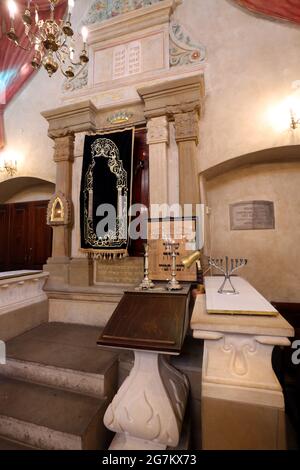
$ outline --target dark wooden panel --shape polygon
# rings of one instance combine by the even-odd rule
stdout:
[[[41,269],[51,255],[52,239],[52,229],[47,225],[46,221],[48,201],[42,201],[38,202],[32,202],[30,205],[30,225],[28,247],[28,267],[31,269]]]
[[[8,262],[9,240],[9,235],[8,231],[9,223],[9,209],[8,205],[0,205],[0,271],[5,271],[7,270]]]
[[[10,204],[10,215],[9,238],[10,249],[9,252],[9,263],[10,269],[21,269],[27,266],[28,237],[29,217],[29,207],[27,203],[19,203],[15,204]]]
[[[186,330],[186,318],[189,314],[188,310],[189,292],[189,288],[187,293],[181,295],[169,293],[153,293],[133,292],[125,293],[103,332],[99,340],[98,344],[116,347],[124,347],[134,349],[139,349],[168,352],[179,353],[183,343]]]
[[[0,205],[0,271],[24,269],[41,269],[51,255],[52,243],[52,229],[46,224],[46,216],[48,201],[39,201],[35,202],[30,202]]]
[[[147,134],[146,129],[136,129],[135,134],[133,165],[133,175],[132,198],[132,204],[142,204],[148,208],[149,206],[149,147],[147,144]],[[140,239],[136,240],[130,240],[129,252],[130,256],[143,256],[144,252],[143,246],[144,240]]]

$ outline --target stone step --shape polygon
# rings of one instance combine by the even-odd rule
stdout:
[[[35,447],[28,446],[18,442],[11,440],[5,438],[0,436],[0,451],[3,450],[15,451],[16,450],[39,450]]]
[[[97,397],[110,397],[116,392],[118,371],[118,358],[117,354],[101,349],[95,344],[102,329],[83,325],[56,323],[46,323],[7,342],[7,364],[0,366],[0,374],[4,376],[32,382]]]
[[[103,424],[103,417],[108,404],[107,400],[79,394],[0,376],[0,435],[6,439],[13,440],[26,446],[31,446],[42,449],[54,450],[100,450],[108,447],[111,436]]]

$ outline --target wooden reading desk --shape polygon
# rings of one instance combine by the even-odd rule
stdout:
[[[191,284],[184,284],[182,291],[168,292],[165,284],[157,284],[155,288],[150,291],[132,290],[125,292],[120,302],[103,331],[98,341],[99,345],[107,347],[129,349],[135,351],[135,361],[134,366],[129,376],[122,385],[106,412],[104,419],[106,427],[117,433],[110,447],[111,450],[121,449],[125,450],[144,449],[164,449],[178,445],[188,394],[188,382],[184,375],[171,366],[168,361],[168,355],[180,355],[190,318],[190,298]]]

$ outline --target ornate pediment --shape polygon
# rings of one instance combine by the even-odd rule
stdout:
[[[138,84],[162,78],[162,76],[174,75],[174,68],[200,67],[205,60],[206,54],[205,47],[192,39],[190,35],[178,21],[174,19],[177,7],[182,4],[182,0],[95,0],[81,23],[88,26],[89,32],[88,45],[90,60],[84,73],[80,78],[76,76],[71,80],[65,81],[63,91],[71,97],[72,92],[78,92],[79,96],[86,95],[90,92],[94,94],[117,88],[127,87],[132,88]],[[182,70],[178,70],[179,75]]]

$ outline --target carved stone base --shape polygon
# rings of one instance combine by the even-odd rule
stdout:
[[[195,338],[204,340],[204,348],[202,374],[202,394],[201,398],[202,418],[202,450],[270,450],[281,449],[285,447],[284,412],[285,407],[283,394],[281,386],[272,367],[272,354],[274,346],[287,346],[291,343],[287,337],[292,337],[294,333],[292,327],[279,315],[274,317],[231,315],[211,315],[207,313],[205,296],[198,296],[195,305],[192,317],[191,326]],[[252,300],[255,304],[255,293]]]
[[[93,260],[86,258],[73,258],[70,262],[70,268],[69,279],[70,285],[75,286],[89,286],[93,284]]]
[[[187,401],[189,385],[185,376],[169,364],[165,356],[150,352],[135,351],[135,364],[129,376],[124,382],[108,408],[104,417],[104,423],[107,428],[117,433],[115,438],[110,448],[115,450],[158,449],[162,450],[168,447],[177,447],[179,440]]]
[[[60,258],[49,258],[46,265],[44,265],[44,271],[47,271],[50,275],[49,279],[47,283],[47,287],[52,286],[59,286],[64,285],[69,283],[69,269],[70,259],[67,257],[62,257]]]

